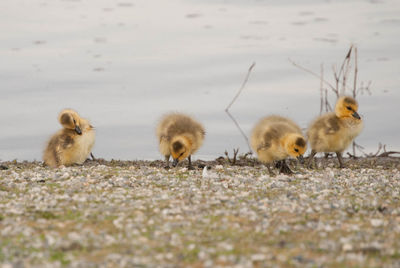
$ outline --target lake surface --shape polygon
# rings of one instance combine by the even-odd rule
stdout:
[[[213,159],[238,146],[243,153],[248,150],[245,141],[224,110],[240,87],[251,64],[257,62],[244,89],[230,110],[245,132],[249,133],[260,117],[273,113],[289,116],[305,128],[313,118],[319,114],[320,84],[319,79],[293,66],[288,59],[318,73],[323,62],[326,79],[333,83],[332,65],[340,66],[351,44],[358,45],[358,81],[371,82],[371,93],[359,96],[359,111],[365,121],[365,129],[356,141],[368,152],[376,151],[379,142],[387,144],[388,149],[400,151],[399,126],[400,78],[400,0],[375,1],[353,0],[334,1],[318,0],[297,1],[181,0],[164,1],[134,0],[66,0],[62,1],[40,0],[1,0],[0,5],[0,94],[0,160],[40,160],[45,145],[50,136],[60,128],[57,118],[58,113],[66,107],[75,109],[96,127],[97,139],[93,152],[95,156],[107,159],[161,159],[155,136],[155,126],[159,117],[170,110],[191,114],[205,125],[207,133],[204,145],[194,159]],[[334,96],[330,92],[330,99],[334,103]]]

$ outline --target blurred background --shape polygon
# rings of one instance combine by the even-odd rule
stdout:
[[[273,113],[290,117],[305,128],[313,118],[319,114],[320,96],[320,80],[292,65],[288,59],[318,73],[323,62],[325,70],[325,79],[333,83],[332,65],[340,66],[351,44],[357,45],[358,51],[359,82],[371,83],[371,93],[358,96],[359,110],[365,121],[365,128],[356,141],[368,152],[376,151],[379,141],[392,150],[400,150],[399,127],[400,75],[400,2],[396,0],[279,0],[201,0],[1,0],[0,5],[0,123],[0,160],[40,160],[46,141],[61,127],[57,121],[58,112],[67,107],[75,109],[96,127],[97,139],[93,152],[96,157],[108,159],[162,159],[158,152],[155,125],[162,114],[169,111],[185,112],[195,117],[205,125],[207,132],[205,143],[194,159],[213,159],[234,148],[239,148],[242,153],[249,151],[245,140],[224,111],[241,85],[251,64],[257,62],[245,88],[230,110],[247,135],[260,117]],[[330,101],[334,103],[335,96],[329,92]]]

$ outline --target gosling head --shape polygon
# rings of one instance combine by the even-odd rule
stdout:
[[[181,161],[188,157],[191,153],[191,143],[189,139],[183,136],[178,136],[171,141],[170,147],[170,151],[172,156],[174,160],[173,162],[173,166],[175,166]]]
[[[303,162],[303,156],[302,156],[305,152],[307,148],[307,144],[306,141],[303,136],[302,136],[298,134],[288,134],[284,139],[284,147],[287,153],[291,156],[298,159],[301,162]]]
[[[82,135],[83,124],[84,122],[77,113],[73,110],[69,109],[66,109],[60,112],[58,119],[61,124],[64,128],[74,130],[78,135]]]
[[[335,108],[335,114],[340,118],[353,118],[358,120],[362,119],[361,118],[357,112],[358,108],[358,104],[356,100],[354,98],[347,96],[341,96],[337,101]]]

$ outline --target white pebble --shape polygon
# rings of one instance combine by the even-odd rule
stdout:
[[[351,244],[347,243],[345,243],[344,245],[343,243],[342,250],[345,251],[352,251],[353,250],[353,246]]]
[[[374,227],[378,227],[382,226],[384,222],[382,221],[384,220],[378,219],[371,219],[370,221],[372,226]]]

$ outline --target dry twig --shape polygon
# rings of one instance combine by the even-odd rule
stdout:
[[[355,47],[355,51],[354,55],[355,59],[354,76],[353,87],[353,97],[355,98],[357,94],[357,83],[358,67],[358,52],[357,47]]]
[[[364,156],[369,157],[390,157],[390,155],[396,154],[400,154],[400,152],[398,151],[387,151],[386,149],[386,145],[382,145],[382,143],[380,143],[379,142],[377,151],[374,153],[366,153],[362,150],[365,149],[361,146],[357,144],[356,145],[358,150],[362,152]],[[353,154],[347,153],[350,157],[354,157],[355,158]],[[381,152],[382,151],[384,152]]]
[[[344,94],[345,93],[346,85],[347,78],[350,67],[351,55],[353,49],[353,45],[351,45],[349,50],[343,62],[341,68],[342,78],[342,94]],[[339,75],[340,77],[340,74]]]
[[[238,91],[232,100],[229,104],[225,109],[225,111],[234,123],[241,133],[242,135],[245,139],[249,149],[250,152],[251,150],[251,149],[248,138],[245,133],[241,128],[237,121],[235,119],[229,111],[230,108],[239,96],[242,91],[244,88],[249,78],[250,74],[256,63],[254,62],[249,68],[246,76],[245,79],[242,84]]]
[[[242,156],[242,160],[243,158],[244,160],[250,155],[252,155],[252,152],[248,152],[246,153]]]
[[[400,154],[400,152],[396,151],[386,151],[386,145],[383,145],[383,152],[380,154],[376,156],[381,157],[388,157],[392,154]]]
[[[314,76],[320,79],[322,79],[323,83],[333,90],[335,90],[335,87],[327,81],[324,79],[320,77],[321,76],[308,69],[296,63],[292,60],[290,58],[288,59],[292,64],[293,65],[298,68],[309,73]]]
[[[239,151],[239,148],[235,149],[233,149],[233,156],[232,161],[229,157],[229,155],[227,151],[225,149],[225,154],[229,163],[232,163],[230,164],[235,165],[237,160],[237,156]]]

